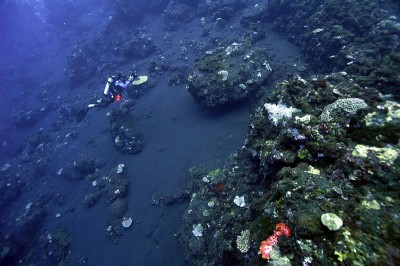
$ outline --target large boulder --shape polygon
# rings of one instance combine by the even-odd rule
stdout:
[[[190,8],[188,5],[183,4],[179,4],[172,2],[170,2],[170,3],[164,11],[163,15],[164,19],[163,28],[166,30],[171,31],[175,30],[180,26],[188,22],[194,17],[194,13]]]
[[[146,5],[145,1],[141,0],[116,0],[114,3],[114,18],[117,20],[125,22],[134,23],[139,23],[143,17],[145,10]]]
[[[219,51],[209,52],[203,57],[197,61],[188,78],[187,83],[188,90],[199,104],[208,108],[212,108],[230,104],[237,102],[246,98],[252,93],[259,89],[264,82],[270,77],[272,70],[270,63],[270,57],[265,49],[257,48],[247,48],[244,44],[234,43]]]

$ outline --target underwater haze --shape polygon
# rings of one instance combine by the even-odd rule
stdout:
[[[0,3],[0,230],[0,265],[320,265],[400,265],[400,92],[400,3],[394,0],[296,0],[292,1],[272,0],[109,0],[97,1],[7,0]]]

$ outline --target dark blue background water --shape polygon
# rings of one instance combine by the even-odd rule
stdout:
[[[139,99],[133,113],[144,136],[144,150],[135,156],[124,156],[115,149],[108,130],[109,122],[106,112],[116,107],[111,105],[108,110],[94,110],[89,113],[86,122],[79,125],[64,125],[62,129],[53,130],[52,125],[58,114],[56,109],[33,126],[18,129],[13,125],[14,114],[20,110],[27,111],[40,108],[43,104],[37,97],[45,81],[49,84],[51,102],[56,105],[76,101],[85,104],[87,99],[76,95],[100,95],[106,78],[94,78],[78,86],[82,92],[72,88],[65,74],[66,58],[80,37],[84,39],[103,27],[111,14],[111,4],[106,1],[89,1],[67,7],[47,0],[47,7],[36,1],[19,1],[1,9],[1,40],[0,44],[1,68],[0,99],[1,107],[1,165],[9,162],[14,165],[28,138],[41,128],[54,138],[46,151],[50,159],[48,174],[28,178],[29,182],[19,197],[2,213],[3,231],[7,228],[28,203],[39,196],[57,192],[63,195],[63,204],[48,203],[47,210],[49,214],[43,227],[43,232],[56,230],[65,227],[72,232],[69,261],[71,265],[77,265],[80,259],[86,258],[90,265],[184,265],[184,254],[176,235],[181,225],[181,216],[187,204],[167,206],[151,206],[152,196],[171,195],[180,191],[188,181],[188,169],[194,165],[202,165],[212,168],[222,167],[229,155],[242,145],[246,133],[250,107],[245,103],[221,114],[209,114],[199,107],[186,90],[184,85],[168,87],[168,76],[162,76],[156,82],[156,86]],[[57,175],[57,171],[76,158],[81,153],[107,162],[100,175],[107,175],[110,169],[121,163],[125,164],[130,183],[128,198],[129,205],[128,216],[142,221],[132,226],[121,239],[119,245],[112,245],[105,235],[110,212],[104,200],[90,209],[84,207],[82,202],[87,189],[84,181],[72,182]],[[194,20],[173,34],[172,46],[163,47],[163,34],[161,16],[154,16],[145,23],[146,30],[151,33],[166,54],[179,56],[181,49],[180,40],[185,39],[199,39],[199,18]],[[272,35],[267,39],[276,45],[278,60],[296,60],[296,50],[277,35]],[[138,74],[148,74],[140,66],[145,64],[145,60],[132,60],[128,65],[138,64]],[[81,134],[76,141],[66,136],[74,128]],[[193,65],[194,55],[189,53],[189,62]],[[239,27],[238,21],[232,21],[233,26]],[[89,139],[96,139],[92,144],[88,144]],[[220,34],[230,34],[228,30]],[[61,217],[55,218],[59,212]]]

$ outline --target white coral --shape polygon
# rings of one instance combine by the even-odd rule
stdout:
[[[288,119],[291,118],[293,113],[301,111],[297,109],[292,107],[288,107],[282,104],[277,104],[279,105],[274,104],[266,103],[264,105],[265,108],[268,112],[270,121],[276,126],[278,123],[283,122]]]
[[[132,224],[133,221],[132,218],[125,218],[124,216],[122,223],[121,223],[124,228],[129,228]]]
[[[219,72],[218,70],[218,75],[219,75],[221,76],[221,80],[224,81],[226,81],[228,77],[229,73],[227,70],[220,70]]]
[[[330,115],[332,111],[337,110],[341,110],[351,114],[355,114],[358,110],[363,109],[367,107],[367,105],[364,100],[357,98],[347,98],[343,99],[340,99],[331,104],[327,105],[323,110],[320,116],[321,121],[326,122],[332,121],[332,117]]]
[[[200,224],[195,224],[194,223],[192,232],[194,236],[198,238],[198,237],[203,236],[203,231],[204,229],[202,225]]]
[[[245,207],[246,205],[245,201],[244,196],[235,196],[234,201],[235,204],[239,207]]]
[[[117,173],[118,174],[122,173],[124,168],[124,164],[119,164],[117,168],[116,174]]]
[[[240,235],[237,236],[237,241],[236,239],[237,244],[237,248],[243,253],[249,252],[248,251],[250,247],[250,231],[248,230],[243,230]]]

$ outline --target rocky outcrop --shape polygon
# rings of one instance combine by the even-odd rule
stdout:
[[[235,103],[244,99],[254,92],[260,89],[262,85],[270,76],[272,72],[271,59],[265,49],[259,48],[252,48],[240,43],[233,43],[222,50],[214,51],[210,51],[204,56],[197,61],[188,78],[187,83],[187,88],[196,101],[206,108],[214,108]]]

